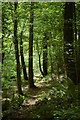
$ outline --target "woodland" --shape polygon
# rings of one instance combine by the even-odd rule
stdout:
[[[2,110],[3,116],[2,120],[60,120],[80,120],[80,2],[2,2]]]

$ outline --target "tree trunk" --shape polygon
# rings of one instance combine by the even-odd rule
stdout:
[[[34,13],[33,9],[34,7],[34,2],[31,2],[30,9],[30,21],[29,34],[29,88],[34,88],[35,87],[33,79],[33,27]]]
[[[76,84],[77,80],[76,82],[76,73],[75,64],[74,49],[73,42],[74,44],[74,39],[73,24],[73,11],[74,7],[72,2],[67,2],[65,3],[64,16],[64,56],[65,64],[67,72],[67,76]]]
[[[21,87],[21,79],[20,70],[20,66],[19,55],[18,44],[17,31],[17,7],[18,3],[16,1],[14,4],[15,10],[14,11],[15,15],[14,22],[14,39],[15,53],[17,65],[17,81],[18,93],[19,95],[23,95]]]
[[[80,3],[79,5],[78,18],[79,22],[78,27],[78,53],[77,58],[78,70],[78,82],[80,85]]]
[[[78,69],[78,83],[80,83],[80,24],[79,27],[79,32],[78,45],[78,55],[77,59]]]
[[[73,11],[74,15],[74,30],[75,36],[74,34],[75,44],[75,64],[76,72],[76,76],[77,78],[76,79],[78,84],[78,68],[77,70],[78,66],[77,55],[78,51],[77,46],[78,42],[77,41],[77,32],[76,19],[76,9],[75,2],[73,3],[74,9],[74,13]]]
[[[39,66],[41,74],[44,76],[44,74],[42,70],[41,65],[40,54],[39,55]]]
[[[21,33],[20,44],[20,48],[21,60],[23,71],[25,81],[26,80],[28,80],[26,68],[24,59],[23,50],[23,43],[22,39],[23,31],[21,31]]]
[[[37,48],[39,59],[39,68],[42,75],[44,76],[44,74],[41,67],[41,52],[39,52],[39,50],[38,39],[36,41]]]
[[[46,34],[44,34],[43,45],[43,70],[45,77],[47,74],[47,38]]]
[[[51,79],[53,79],[53,76],[52,75],[54,71],[53,64],[53,59],[51,51],[52,49],[51,50],[52,47],[50,43],[49,44],[49,52],[50,60],[51,72]]]
[[[5,53],[4,51],[3,53],[4,44],[3,46],[4,38],[4,11],[2,9],[2,64],[3,64]]]
[[[77,31],[78,37],[78,44],[77,49],[78,47],[77,54],[77,64],[78,76],[78,97],[79,101],[78,99],[79,103],[80,106],[80,4],[78,4],[77,8],[78,6],[78,23],[79,21],[78,26],[78,31],[77,29],[78,33]]]

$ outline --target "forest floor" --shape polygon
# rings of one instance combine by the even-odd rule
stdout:
[[[3,104],[4,109],[5,109],[3,112],[3,116],[2,120],[44,120],[48,119],[53,120],[80,120],[80,108],[78,100],[77,87],[75,86],[76,89],[74,89],[74,85],[70,90],[68,88],[69,84],[73,84],[71,83],[69,83],[65,80],[62,77],[60,81],[59,81],[56,79],[52,80],[48,77],[42,79],[38,76],[37,75],[35,85],[37,86],[36,89],[28,89],[28,85],[26,81],[26,84],[23,84],[24,97],[20,98],[20,101],[17,100],[19,98],[15,97],[10,103],[8,99],[6,100],[6,104]],[[17,107],[15,107],[21,103],[22,105]],[[5,108],[6,106],[7,108],[6,110]]]

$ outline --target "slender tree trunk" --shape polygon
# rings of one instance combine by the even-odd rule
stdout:
[[[35,87],[33,79],[33,27],[34,13],[33,9],[34,7],[34,2],[31,2],[30,9],[30,22],[29,35],[29,88],[34,88]]]
[[[51,50],[49,53],[50,57],[50,61],[51,67],[51,77],[53,80],[53,76],[52,75],[54,70],[53,65],[53,61],[51,53]],[[50,48],[49,47],[49,49],[50,49]]]
[[[79,5],[78,8],[79,6],[78,13],[78,18],[79,22],[78,27],[78,49],[77,62],[78,68],[77,66],[78,72],[78,84],[79,82],[78,86],[79,84],[78,89],[78,94],[79,104],[80,106],[80,4],[77,5]]]
[[[39,59],[39,68],[42,75],[44,76],[44,74],[41,67],[41,53],[39,51],[38,38],[36,41],[37,48]]]
[[[74,49],[73,42],[74,44],[74,39],[73,24],[73,9],[74,7],[72,2],[67,2],[65,3],[64,16],[64,58],[67,72],[67,76],[76,84],[77,80],[76,82],[76,73],[75,64]]]
[[[78,70],[78,82],[80,85],[80,4],[79,4],[78,17],[79,22],[78,27],[78,53],[77,58]]]
[[[23,71],[25,81],[26,80],[28,80],[26,68],[24,59],[23,48],[23,43],[22,39],[23,31],[21,31],[21,33],[20,44],[20,48],[21,60]]]
[[[41,56],[39,53],[39,66],[41,74],[44,76],[44,74],[41,67],[41,58],[40,60]]]
[[[78,68],[78,83],[80,83],[80,24],[79,27],[79,32],[78,45],[78,56],[77,58],[78,62],[77,60]]]
[[[21,79],[20,70],[20,66],[19,55],[18,44],[17,31],[17,15],[16,17],[17,13],[17,7],[18,3],[16,1],[14,4],[15,9],[14,7],[15,11],[14,9],[15,14],[14,23],[14,39],[15,53],[17,65],[17,81],[18,93],[19,95],[23,95],[21,87]]]
[[[43,70],[45,77],[47,74],[47,38],[46,34],[44,34],[43,45]]]
[[[76,9],[75,2],[73,3],[74,9],[74,26],[75,38],[75,43],[76,55],[77,57],[77,32],[76,19]]]
[[[53,76],[52,75],[54,71],[53,65],[53,61],[52,57],[53,59],[52,55],[51,50],[52,52],[52,47],[50,43],[49,44],[49,52],[50,60],[51,72],[51,79],[53,79]]]
[[[77,59],[77,55],[78,51],[77,46],[78,42],[77,44],[77,32],[76,19],[76,9],[75,2],[73,3],[74,9],[74,13],[73,11],[74,15],[74,30],[75,36],[74,34],[75,44],[75,62],[76,74],[76,79],[78,84],[78,70],[77,67],[78,69],[78,64],[76,63],[78,63]]]
[[[4,38],[4,11],[2,9],[2,64],[3,64],[5,53],[4,51],[3,53],[4,44],[3,46]]]

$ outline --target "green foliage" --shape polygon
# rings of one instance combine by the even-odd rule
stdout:
[[[19,49],[18,47],[19,53],[19,59],[21,59],[20,53],[20,42],[21,32],[23,29],[23,50],[25,63],[27,72],[28,72],[29,56],[29,38],[30,16],[30,3],[28,2],[20,3],[19,1],[16,15],[14,13],[14,4],[12,3],[4,3],[3,1],[2,6],[2,15],[3,19],[2,28],[3,41],[2,51],[4,54],[4,59],[2,67],[2,82],[3,96],[3,100],[6,99],[3,103],[3,111],[7,113],[8,115],[7,111],[10,112],[10,110],[17,110],[22,107],[22,110],[24,104],[28,103],[28,99],[32,98],[32,97],[36,96],[36,103],[34,107],[30,106],[30,112],[27,108],[28,115],[26,114],[27,117],[32,117],[33,119],[37,119],[44,120],[48,118],[50,119],[59,120],[57,119],[64,120],[75,120],[80,119],[80,108],[78,94],[79,96],[79,86],[73,84],[72,80],[68,79],[65,79],[64,74],[66,72],[65,68],[64,59],[64,45],[63,38],[64,40],[63,34],[64,18],[63,20],[64,3],[59,3],[51,2],[43,3],[37,2],[39,3],[34,3],[34,10],[33,37],[33,66],[34,76],[33,74],[35,84],[39,87],[41,87],[39,91],[36,87],[36,89],[30,91],[26,88],[28,88],[28,82],[24,81],[24,75],[23,77],[22,66],[20,69],[21,71],[22,85],[24,96],[19,96],[17,93],[17,83],[16,79],[17,74],[16,69],[16,61],[14,45],[14,20],[15,16],[17,16],[18,25],[17,28],[18,43]],[[47,43],[47,58],[48,62],[47,66],[48,70],[48,74],[46,77],[42,77],[39,68],[39,53],[41,56],[41,67],[43,71],[43,42],[44,36],[45,32],[48,38]],[[77,31],[79,26],[78,26],[80,21],[78,17],[79,13],[79,3],[76,3],[77,11]],[[79,32],[78,30],[77,35],[79,38]],[[20,61],[20,66],[21,64],[21,60]],[[79,42],[78,39],[77,42]],[[45,42],[46,44],[46,39]],[[79,44],[78,47],[79,49]],[[53,67],[53,72],[52,70]]]
[[[42,93],[42,94],[39,99],[39,100],[36,104],[35,108],[32,110],[35,112],[32,112],[31,116],[36,119],[40,119],[41,120],[47,118],[45,119],[50,118],[50,119],[54,118],[54,120],[60,119],[62,120],[67,119],[72,120],[79,119],[80,117],[79,112],[80,112],[79,108],[78,99],[78,91],[77,87],[79,86],[75,86],[74,94],[73,92],[74,86],[71,85],[73,84],[72,81],[65,79],[61,80],[63,81],[58,82],[59,81],[54,81],[52,85],[51,83],[50,90],[43,92]],[[70,86],[71,86],[71,88],[69,87]],[[62,83],[63,82],[63,85]],[[68,85],[69,84],[69,86]]]
[[[11,104],[10,100],[5,100],[2,105],[3,107],[3,111],[6,110],[8,110],[11,105]]]
[[[24,96],[20,96],[16,94],[14,94],[16,95],[12,98],[11,103],[12,108],[15,109],[22,106],[22,105],[25,100]]]

